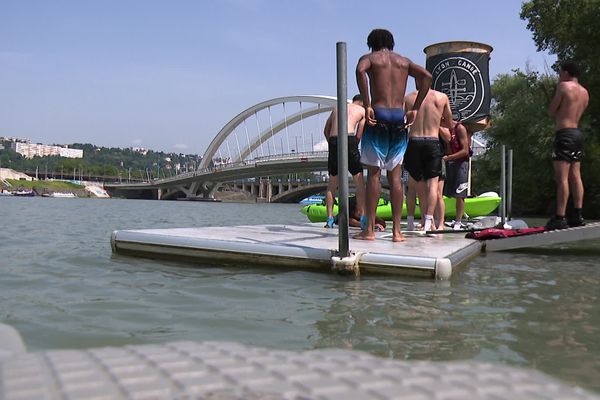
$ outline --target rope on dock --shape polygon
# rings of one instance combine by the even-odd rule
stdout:
[[[336,272],[343,275],[350,274],[354,274],[355,278],[360,276],[360,270],[359,263],[362,256],[367,253],[363,252],[353,252],[347,257],[331,256],[332,265],[332,269]]]

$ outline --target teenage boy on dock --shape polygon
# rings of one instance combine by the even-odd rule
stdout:
[[[382,167],[387,170],[392,207],[393,229],[392,240],[396,242],[405,241],[400,229],[403,201],[403,189],[401,179],[401,166],[407,143],[406,126],[412,124],[432,82],[432,76],[426,69],[414,63],[409,59],[393,51],[394,43],[393,35],[385,29],[375,29],[368,35],[367,44],[371,52],[362,56],[359,60],[356,69],[357,83],[366,113],[367,125],[362,139],[361,160],[368,170],[366,201],[367,224],[365,229],[353,238],[364,240],[375,240],[374,230],[376,211],[381,189],[380,177]],[[408,76],[414,77],[420,90],[412,108],[407,111],[403,108]]]
[[[424,231],[436,229],[433,215],[437,204],[439,176],[442,172],[442,159],[444,155],[440,147],[439,131],[441,126],[450,128],[452,119],[452,113],[447,95],[436,90],[430,89],[427,94],[416,117],[414,124],[409,129],[409,141],[405,157],[405,168],[409,173],[409,187],[415,187],[418,195]],[[414,217],[416,205],[416,196],[407,196],[407,230],[414,231]],[[412,108],[419,92],[412,92],[406,96],[405,103],[406,108]]]
[[[348,135],[348,169],[352,176],[356,189],[356,210],[360,218],[364,220],[365,186],[363,176],[363,167],[360,160],[359,144],[365,125],[365,112],[360,95],[355,95],[352,100],[352,103],[347,105],[347,127],[346,131]],[[337,137],[338,133],[337,120],[337,109],[334,109],[326,122],[324,130],[324,134],[328,142],[328,164],[329,180],[326,192],[326,204],[328,217],[325,228],[334,228],[333,206],[334,202],[334,193],[337,189],[338,185],[338,166]],[[346,173],[344,170],[342,174],[342,179],[346,179]]]
[[[469,160],[471,156],[471,135],[466,128],[461,122],[453,120],[449,131],[450,141],[450,154],[444,156],[443,160],[446,164],[446,177],[444,185],[444,195],[456,199],[456,213],[453,230],[461,230],[461,223],[464,212],[465,202],[468,192],[468,180]],[[446,130],[443,126],[440,130]]]
[[[581,71],[579,65],[571,61],[561,63],[559,75],[559,83],[554,97],[548,109],[548,116],[555,118],[556,132],[552,155],[557,194],[556,205],[556,214],[546,224],[547,230],[560,229],[585,225],[582,215],[582,210],[584,191],[580,170],[581,161],[583,154],[583,135],[578,127],[579,121],[589,102],[589,95],[587,90],[577,81]],[[574,210],[567,222],[565,218],[568,198],[572,194]]]

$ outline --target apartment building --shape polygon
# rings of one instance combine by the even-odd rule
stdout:
[[[83,150],[51,145],[38,144],[19,142],[11,142],[11,149],[27,158],[32,158],[36,156],[57,156],[69,158],[83,158]]]

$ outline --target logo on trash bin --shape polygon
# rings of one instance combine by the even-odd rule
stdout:
[[[433,88],[438,91],[445,93],[449,99],[453,114],[453,118],[463,121],[474,115],[479,111],[483,104],[485,96],[485,90],[484,79],[478,66],[472,61],[466,58],[457,56],[453,56],[444,59],[437,63],[432,70],[433,80]]]

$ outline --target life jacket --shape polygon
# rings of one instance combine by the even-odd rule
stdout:
[[[450,144],[451,154],[454,154],[458,152],[462,149],[458,136],[457,132],[460,125],[462,125],[459,121],[451,131],[451,135]],[[465,157],[460,159],[452,160],[455,161],[468,161],[470,157],[471,157],[473,153],[471,148],[469,148],[468,154],[469,155]]]

